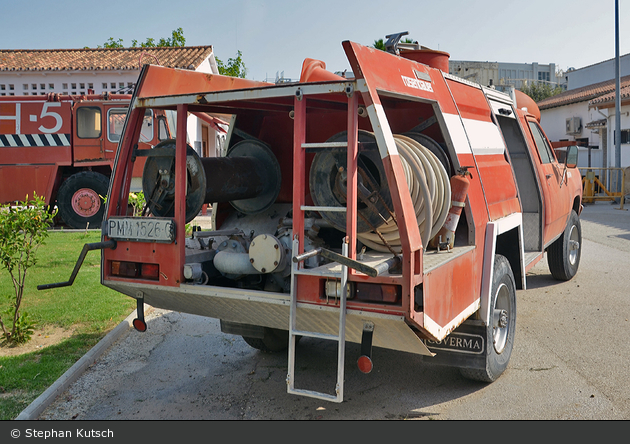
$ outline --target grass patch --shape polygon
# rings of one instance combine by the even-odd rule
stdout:
[[[100,284],[100,251],[89,252],[72,286],[40,291],[36,285],[68,281],[84,243],[100,242],[100,232],[74,232],[52,231],[47,241],[37,251],[37,264],[28,271],[22,308],[36,324],[36,332],[48,326],[58,327],[74,330],[73,336],[56,345],[50,346],[39,351],[16,356],[0,357],[0,420],[12,420],[75,363],[104,336],[129,315],[136,305],[135,300],[112,290]],[[5,269],[0,271],[0,308],[0,312],[9,307],[10,299],[14,294],[10,278]]]

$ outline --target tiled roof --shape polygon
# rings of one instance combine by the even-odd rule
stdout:
[[[594,99],[589,102],[589,106],[597,106],[615,104],[616,96],[614,88],[612,92],[601,96]],[[622,82],[621,84],[620,93],[620,98],[622,101],[626,99],[630,98],[630,82],[627,82],[625,86]]]
[[[151,63],[173,68],[190,69],[196,69],[212,52],[212,46],[189,46],[187,47],[121,48],[75,49],[35,50],[0,50],[0,71],[28,72],[53,71],[83,71],[106,70],[139,70],[141,60],[143,64]]]
[[[537,102],[539,109],[542,110],[571,104],[586,101],[593,101],[605,95],[612,93],[614,97],[615,85],[615,79],[610,80],[579,88],[566,91],[562,93]],[[625,76],[620,79],[620,82],[622,89],[626,86],[630,86],[630,76]]]

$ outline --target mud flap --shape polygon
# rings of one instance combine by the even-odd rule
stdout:
[[[487,328],[482,321],[476,320],[467,320],[440,342],[424,341],[429,350],[437,355],[432,357],[424,356],[423,359],[433,364],[461,368],[473,368],[484,369],[486,366]]]

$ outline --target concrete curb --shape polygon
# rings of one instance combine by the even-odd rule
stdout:
[[[137,316],[135,309],[129,316],[111,331],[83,356],[69,369],[45,391],[15,418],[15,420],[37,420],[40,414],[62,393],[91,365],[116,341],[133,326],[133,321]],[[153,308],[145,304],[145,317]]]

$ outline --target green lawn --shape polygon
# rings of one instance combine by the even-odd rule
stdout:
[[[100,251],[89,252],[72,286],[40,291],[36,285],[68,281],[84,244],[100,241],[100,231],[78,232],[52,231],[45,244],[37,250],[38,263],[27,272],[26,285],[21,311],[28,313],[38,330],[47,326],[55,326],[74,330],[73,336],[59,344],[32,353],[11,357],[0,357],[0,421],[13,419],[112,329],[128,316],[135,307],[135,300],[100,285]],[[8,272],[0,268],[0,313],[8,308],[10,299],[14,297],[13,289]]]

